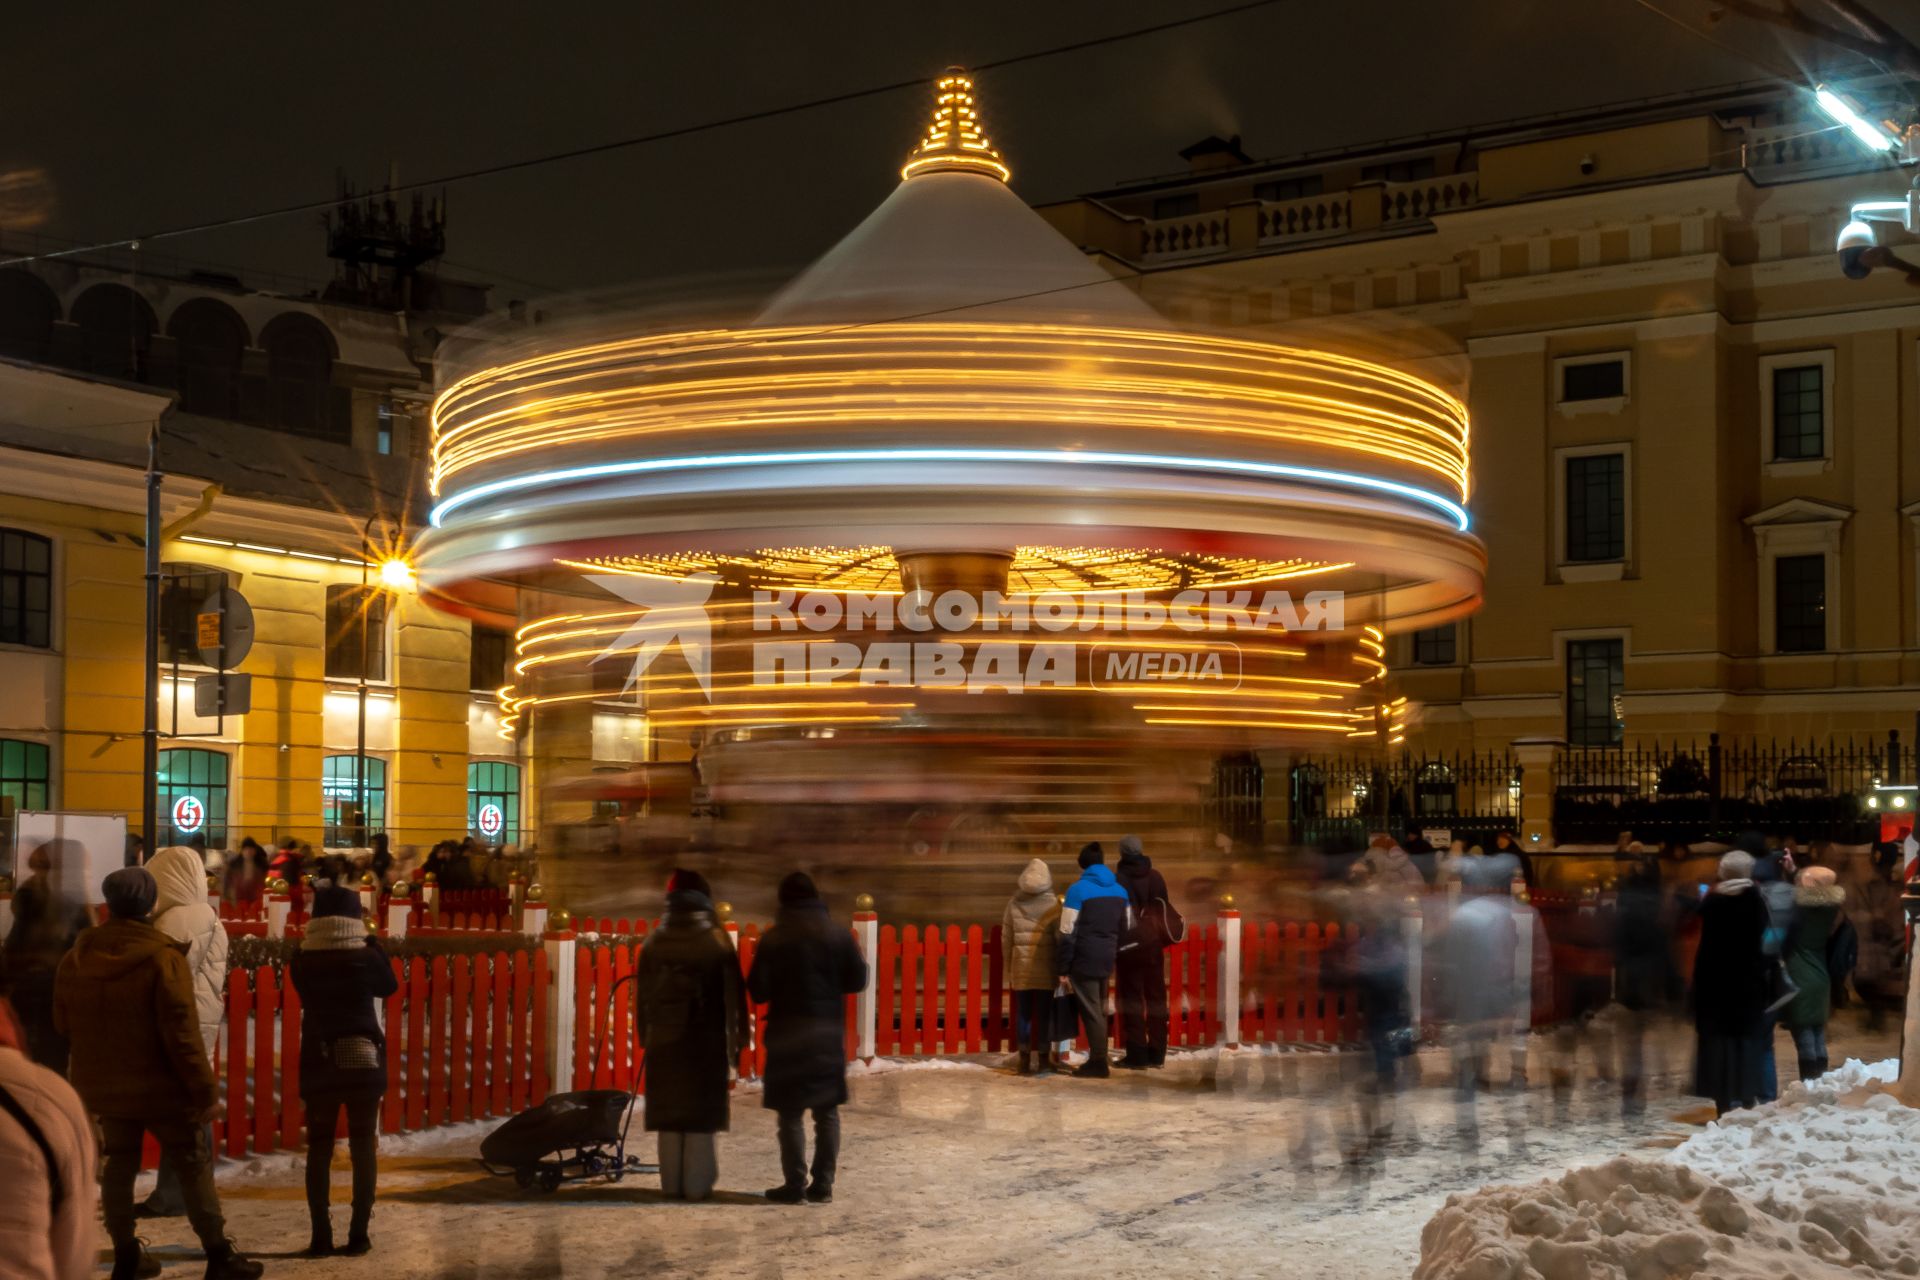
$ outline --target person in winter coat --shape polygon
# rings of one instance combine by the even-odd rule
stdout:
[[[177,942],[186,944],[189,969],[193,978],[199,1026],[210,1065],[215,1059],[224,1009],[229,940],[216,911],[208,904],[201,855],[188,846],[170,846],[159,851],[147,866],[159,886],[152,924]],[[176,1169],[163,1160],[154,1192],[135,1210],[138,1217],[178,1216],[186,1211]]]
[[[24,1034],[8,1010],[6,976],[0,967],[0,1186],[8,1189],[0,1198],[0,1274],[25,1280],[80,1280],[93,1272],[96,1258],[94,1214],[97,1197],[95,1139],[85,1108],[71,1085],[58,1073],[33,1063],[24,1051]]]
[[[1667,1004],[1675,986],[1669,950],[1670,930],[1658,862],[1645,857],[1634,865],[1618,891],[1613,921],[1613,997],[1623,1011],[1616,1021],[1616,1044],[1619,1054],[1623,1108],[1635,1111],[1644,1105],[1644,1041],[1647,1022]]]
[[[348,1238],[340,1253],[357,1256],[370,1251],[370,1221],[377,1188],[377,1140],[380,1105],[387,1087],[386,1046],[376,1004],[398,990],[398,982],[377,937],[367,934],[358,893],[345,885],[316,885],[311,920],[288,968],[302,1011],[299,1085],[306,1116],[307,1138],[305,1185],[311,1229],[308,1257],[323,1257],[335,1252],[330,1214],[330,1170],[341,1111],[345,1110],[352,1172],[351,1217]]]
[[[1717,1114],[1758,1103],[1764,1085],[1762,1058],[1772,1056],[1766,1011],[1769,998],[1768,964],[1763,948],[1769,920],[1767,907],[1751,878],[1753,855],[1737,848],[1721,857],[1718,881],[1699,908],[1701,933],[1691,981],[1697,1046],[1694,1093],[1714,1100]]]
[[[1052,997],[1056,984],[1055,955],[1061,909],[1047,864],[1036,857],[1029,862],[1018,878],[1016,890],[1003,912],[1002,929],[1003,969],[1007,986],[1013,995],[1018,1053],[1018,1074],[1051,1073],[1057,1066],[1049,1046]]]
[[[1099,1078],[1111,1075],[1107,1051],[1107,983],[1115,971],[1121,942],[1128,931],[1130,898],[1104,863],[1104,850],[1097,841],[1084,846],[1078,857],[1081,875],[1068,890],[1062,908],[1059,941],[1056,950],[1056,966],[1073,993],[1090,1049],[1087,1061],[1073,1071],[1073,1076]]]
[[[1833,1004],[1833,980],[1828,961],[1829,944],[1840,921],[1845,892],[1831,867],[1809,866],[1798,872],[1794,916],[1785,946],[1785,962],[1789,978],[1798,991],[1781,1012],[1781,1021],[1787,1026],[1795,1044],[1800,1080],[1811,1080],[1825,1074],[1829,1065],[1825,1031]]]
[[[1412,1049],[1412,1031],[1407,987],[1409,959],[1400,901],[1373,889],[1371,871],[1363,862],[1355,864],[1351,877],[1356,891],[1352,897],[1351,921],[1358,929],[1358,937],[1344,954],[1344,976],[1359,1000],[1365,1035],[1372,1054],[1372,1071],[1361,1077],[1358,1086],[1359,1139],[1355,1147],[1368,1152],[1391,1136],[1394,1118],[1392,1110],[1399,1058]]]
[[[636,1029],[645,1057],[645,1129],[658,1134],[661,1187],[666,1195],[699,1202],[711,1194],[718,1177],[714,1134],[729,1128],[729,1077],[748,1038],[748,1016],[738,955],[726,930],[717,923],[709,885],[697,872],[675,871],[668,884],[665,916],[642,944],[635,976]]]
[[[284,880],[288,887],[291,914],[298,916],[304,909],[306,891],[304,883],[305,861],[303,847],[290,838],[281,845],[269,866],[269,877]]]
[[[53,982],[60,962],[91,922],[80,878],[84,864],[84,851],[75,840],[55,839],[41,843],[28,855],[29,876],[16,887],[12,902],[13,922],[4,942],[4,956],[12,981],[11,999],[22,1024],[28,1056],[41,1065],[64,1075],[68,1065],[69,1044],[53,1024]]]
[[[185,956],[169,937],[145,922],[159,893],[152,874],[142,866],[111,872],[102,884],[110,921],[86,931],[61,963],[55,983],[55,1021],[72,1043],[70,1078],[99,1127],[105,1163],[101,1180],[103,1217],[114,1248],[113,1280],[128,1280],[152,1266],[135,1235],[133,1191],[145,1134],[151,1132],[179,1175],[189,1220],[206,1253],[208,1280],[252,1280],[264,1268],[241,1255],[228,1238],[212,1178],[212,1154],[205,1126],[218,1110],[217,1088],[201,1035],[191,973]]]
[[[1123,939],[1116,963],[1117,1000],[1126,1050],[1118,1065],[1132,1069],[1164,1067],[1170,1019],[1164,955],[1173,942],[1173,911],[1164,877],[1153,868],[1138,835],[1123,836],[1115,879],[1128,894],[1133,923],[1127,937]]]
[[[1754,867],[1750,877],[1768,910],[1768,924],[1763,936],[1763,951],[1768,960],[1769,981],[1775,983],[1785,956],[1787,939],[1793,928],[1795,908],[1794,874],[1796,870],[1789,850],[1783,847],[1767,849],[1763,840],[1750,833],[1736,842],[1755,858]],[[1778,1097],[1777,1069],[1773,1047],[1780,1015],[1777,1010],[1766,1013],[1763,1031],[1766,1047],[1761,1063],[1762,1083],[1759,1101],[1770,1102]]]
[[[833,922],[810,877],[796,870],[780,882],[777,920],[759,942],[747,983],[753,999],[768,1006],[763,1106],[778,1113],[777,1129],[784,1183],[765,1193],[777,1203],[831,1202],[840,1142],[839,1107],[847,1101],[845,1043],[845,997],[865,990],[869,968],[849,930]],[[815,1148],[809,1185],[804,1126],[808,1111],[814,1120]]]
[[[1390,837],[1383,834],[1374,836],[1363,859],[1369,866],[1370,883],[1378,892],[1417,896],[1427,888],[1427,881],[1405,850],[1395,844]]]
[[[1453,1062],[1456,1074],[1456,1105],[1458,1125],[1464,1133],[1477,1134],[1476,1093],[1489,1084],[1492,1047],[1516,1012],[1518,993],[1515,965],[1521,920],[1517,918],[1509,889],[1517,868],[1511,859],[1497,855],[1478,860],[1465,869],[1461,902],[1448,921],[1438,947],[1443,1000],[1442,1007],[1451,1024]]]

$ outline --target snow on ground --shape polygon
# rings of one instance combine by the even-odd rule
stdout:
[[[1273,1276],[1289,1280],[1362,1280],[1409,1276],[1418,1261],[1421,1227],[1451,1195],[1498,1181],[1529,1181],[1678,1138],[1663,1116],[1676,1105],[1687,1040],[1676,1027],[1654,1047],[1664,1066],[1646,1117],[1623,1117],[1615,1092],[1590,1080],[1563,1098],[1544,1088],[1499,1091],[1480,1098],[1473,1138],[1458,1123],[1446,1052],[1427,1049],[1415,1061],[1424,1079],[1400,1095],[1392,1137],[1369,1148],[1359,1139],[1350,1081],[1364,1055],[1246,1051],[1173,1055],[1166,1070],[1097,1080],[1013,1077],[992,1057],[964,1063],[884,1060],[852,1071],[841,1172],[832,1206],[773,1206],[760,1193],[780,1179],[771,1117],[749,1089],[738,1094],[720,1150],[720,1193],[699,1206],[663,1200],[651,1175],[538,1192],[486,1174],[474,1161],[486,1124],[383,1140],[381,1186],[370,1257],[293,1260],[308,1234],[298,1159],[279,1157],[234,1166],[220,1178],[231,1234],[278,1275],[325,1280],[367,1277],[696,1276],[722,1278],[1093,1276],[1108,1280]],[[171,1277],[199,1264],[186,1223],[176,1219],[142,1225]],[[345,1229],[348,1172],[343,1142],[333,1170],[335,1232]],[[1888,1052],[1893,1036],[1836,1045],[1837,1052]],[[1533,1038],[1532,1078],[1546,1080],[1545,1038]],[[651,1162],[654,1143],[635,1120],[636,1154]]]
[[[1850,1061],[1812,1084],[1791,1083],[1777,1104],[1729,1114],[1657,1160],[1623,1157],[1531,1185],[1493,1187],[1451,1198],[1424,1230],[1418,1280],[1584,1280],[1597,1276],[1645,1280],[1699,1276],[1721,1280],[1789,1276],[1800,1278],[1920,1276],[1920,1176],[1911,1171],[1914,1153],[1920,1150],[1920,1111],[1903,1106],[1883,1088],[1895,1078],[1898,1063]]]

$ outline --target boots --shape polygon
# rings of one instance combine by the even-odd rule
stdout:
[[[360,1256],[370,1252],[371,1248],[369,1233],[371,1206],[362,1207],[356,1205],[353,1210],[346,1242],[340,1250],[341,1254],[348,1256]]]
[[[136,1239],[123,1244],[114,1243],[114,1261],[110,1280],[148,1280],[161,1274],[162,1267],[158,1260],[147,1254],[141,1241]]]
[[[1016,1069],[1016,1075],[1027,1076],[1034,1074],[1033,1055],[1031,1051],[1023,1048],[1019,1051]]]
[[[1823,1066],[1820,1059],[1809,1057],[1799,1057],[1798,1062],[1799,1079],[1803,1082],[1810,1082],[1823,1073]]]
[[[264,1265],[240,1254],[231,1240],[224,1240],[207,1252],[206,1280],[256,1280],[264,1271]]]
[[[327,1212],[323,1209],[313,1211],[310,1207],[311,1225],[311,1239],[304,1256],[311,1258],[319,1258],[329,1256],[334,1252],[334,1245],[331,1224]]]

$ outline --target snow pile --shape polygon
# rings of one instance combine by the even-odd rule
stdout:
[[[1920,1184],[1906,1170],[1920,1143],[1920,1111],[1902,1106],[1882,1088],[1894,1075],[1895,1065],[1851,1062],[1811,1085],[1793,1085],[1778,1104],[1730,1115],[1659,1160],[1624,1157],[1527,1186],[1494,1187],[1452,1196],[1424,1229],[1415,1280],[1650,1280],[1863,1277],[1920,1277]]]

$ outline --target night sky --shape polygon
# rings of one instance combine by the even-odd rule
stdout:
[[[382,181],[392,160],[404,181],[920,75],[1220,7],[1221,2],[767,3],[386,3],[324,6],[96,4],[14,5],[0,63],[5,119],[0,175],[13,174],[6,216],[50,235],[101,240],[331,195],[336,168],[364,187]],[[979,77],[982,112],[1023,196],[1038,203],[1181,167],[1176,150],[1209,132],[1241,133],[1248,153],[1262,158],[1766,77],[1752,62],[1683,32],[1632,0],[1435,0],[1317,4],[1302,0],[1114,46],[1020,65]],[[498,283],[495,301],[554,288],[604,287],[683,274],[795,268],[828,246],[885,194],[924,117],[924,95],[906,92],[452,187],[449,263]],[[323,279],[330,271],[316,214],[149,246],[154,253]],[[1775,67],[1821,55],[1749,20],[1727,19],[1715,37]],[[1920,35],[1917,9],[1880,0],[1878,10]],[[1654,0],[1700,26],[1706,0]],[[44,170],[45,187],[18,175]]]

